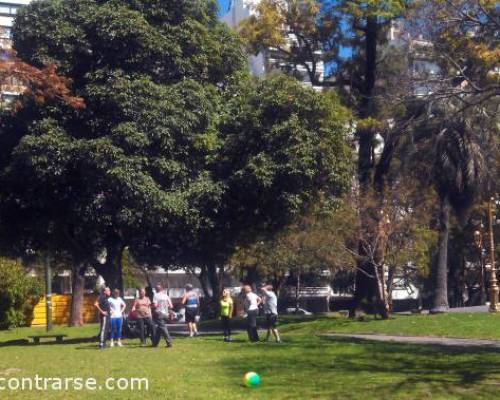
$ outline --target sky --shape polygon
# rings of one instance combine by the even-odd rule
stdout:
[[[220,14],[224,14],[226,12],[229,2],[229,0],[218,0],[219,4],[219,12]]]
[[[219,6],[219,15],[221,15],[226,14],[229,3],[230,0],[218,0]],[[350,57],[352,53],[350,49],[346,47],[342,47],[340,50],[340,56],[345,58]],[[327,70],[331,70],[334,66],[327,66]]]

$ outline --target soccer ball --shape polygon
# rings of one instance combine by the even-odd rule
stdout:
[[[249,372],[244,375],[243,383],[244,381],[245,386],[250,387],[255,387],[260,384],[261,379],[259,375],[257,373],[253,372]]]

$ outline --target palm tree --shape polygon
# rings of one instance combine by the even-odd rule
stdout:
[[[435,165],[434,172],[434,183],[439,196],[440,203],[438,257],[434,277],[434,295],[430,312],[435,313],[445,312],[449,309],[447,284],[448,274],[448,246],[451,210],[460,216],[471,206],[479,190],[484,170],[484,159],[478,138],[466,122],[464,120],[444,126],[436,136],[434,156]]]

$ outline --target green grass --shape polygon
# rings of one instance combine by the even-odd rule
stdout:
[[[367,317],[363,320],[353,320],[332,315],[325,315],[313,321],[315,332],[354,333],[375,333],[397,335],[446,337],[461,338],[500,339],[500,315],[484,313],[451,313],[447,314],[427,315],[396,315],[388,320],[383,320]],[[300,329],[301,325],[296,323],[294,329]],[[311,329],[311,326],[304,325],[305,330]]]
[[[447,316],[418,316],[400,317],[389,321],[351,322],[343,318],[322,317],[308,321],[285,318],[282,329],[285,342],[280,345],[272,343],[249,344],[243,334],[237,335],[235,343],[223,343],[218,335],[192,339],[175,337],[173,349],[157,348],[140,348],[136,340],[126,341],[126,347],[98,351],[94,343],[84,340],[96,333],[96,325],[79,328],[56,328],[57,332],[66,333],[70,336],[65,344],[26,345],[22,340],[32,333],[44,330],[20,329],[0,333],[0,377],[29,377],[38,374],[45,377],[94,377],[101,382],[108,377],[147,377],[149,381],[149,392],[118,391],[44,392],[0,393],[0,397],[12,399],[166,399],[274,399],[490,399],[498,397],[500,378],[500,352],[474,349],[459,349],[387,343],[364,343],[326,339],[318,335],[324,332],[373,332],[446,335],[457,336],[500,337],[500,319],[496,315],[478,314],[470,317],[466,314],[454,314]],[[262,384],[256,389],[244,388],[240,381],[246,371],[255,371],[262,375]]]

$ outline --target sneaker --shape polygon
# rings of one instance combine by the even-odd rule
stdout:
[[[109,347],[114,347],[114,341],[112,340],[111,339]]]
[[[100,343],[99,345],[99,349],[105,349],[105,347],[106,347],[104,343]]]
[[[121,341],[119,339],[117,343],[117,344],[119,347],[123,347],[123,345]]]
[[[166,345],[167,349],[168,348],[174,347],[173,346],[171,342],[167,342]]]

